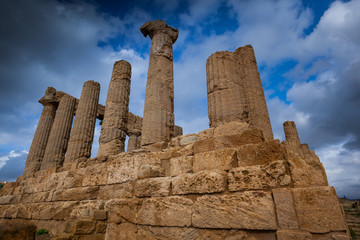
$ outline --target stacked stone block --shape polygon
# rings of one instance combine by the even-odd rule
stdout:
[[[273,139],[273,135],[266,103],[253,49],[250,45],[239,48],[233,52],[224,51],[215,53],[210,56],[207,61],[207,83],[209,126],[214,127],[233,121],[239,121],[248,123],[261,129],[266,139]]]
[[[151,43],[149,67],[148,74],[145,101],[142,130],[141,145],[147,145],[159,142],[169,142],[174,135],[174,93],[173,70],[173,55],[172,46],[175,42],[178,36],[178,30],[171,27],[161,20],[154,21],[149,21],[141,27],[141,31],[145,37],[149,35],[152,41]]]
[[[317,239],[350,240],[342,211],[334,189],[325,182],[315,180],[309,181],[310,176],[302,176],[302,185],[298,187],[293,176],[301,169],[292,168],[290,158],[301,158],[300,153],[310,159],[309,151],[300,147],[292,156],[293,148],[276,140],[267,141],[252,126],[239,122],[231,122],[199,133],[182,136],[172,139],[174,146],[158,152],[123,153],[110,157],[107,162],[93,160],[87,161],[75,168],[60,172],[50,172],[22,181],[7,184],[0,192],[0,224],[4,225],[16,222],[35,224],[39,228],[48,228],[51,234],[59,238],[92,239],[173,239],[177,240],[224,239]],[[314,167],[315,161],[311,160],[309,166]],[[317,167],[318,174],[326,174]],[[210,144],[215,148],[204,148]]]
[[[65,154],[67,149],[68,142],[70,137],[71,128],[75,111],[75,107],[76,99],[68,95],[64,95],[61,99],[58,107],[56,115],[46,148],[41,166],[41,170],[42,170],[54,167],[61,167],[65,158]]]
[[[49,136],[54,120],[56,112],[56,106],[52,103],[56,92],[57,91],[53,88],[50,87],[46,89],[45,95],[40,101],[44,106],[37,127],[36,131],[34,135],[27,159],[24,171],[23,176],[30,176],[40,170],[41,165],[44,155],[48,140]]]
[[[104,118],[101,129],[101,133],[99,141],[99,147],[98,156],[102,156],[124,152],[128,118],[129,112],[130,81],[131,75],[131,64],[123,60],[115,62],[107,96]]]
[[[76,159],[83,158],[89,158],[91,154],[91,150],[93,139],[96,120],[96,116],[98,104],[100,89],[100,84],[94,81],[88,81],[84,83],[79,103],[77,109],[73,127],[68,145],[68,147],[64,163],[64,165],[69,165],[73,163]]]

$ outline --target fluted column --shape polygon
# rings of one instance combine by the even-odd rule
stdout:
[[[296,127],[295,122],[293,121],[287,121],[283,123],[283,126],[286,140],[289,141],[290,141],[298,145],[302,144],[300,142],[300,141]]]
[[[56,115],[49,137],[43,160],[41,165],[41,169],[47,169],[53,167],[60,167],[64,160],[66,151],[68,144],[75,108],[76,99],[66,94],[61,98]]]
[[[223,51],[221,52],[217,52],[213,54],[208,58],[206,63],[207,83],[208,105],[208,109],[209,123],[210,127],[215,127],[233,121],[239,121],[248,122],[248,116],[247,99],[243,82],[239,75],[238,63],[237,60],[232,52]]]
[[[171,27],[161,20],[154,21],[149,21],[142,26],[140,30],[146,38],[148,34],[152,40],[151,44],[150,57],[147,82],[145,101],[143,120],[141,145],[148,145],[159,141],[168,142],[174,134],[174,93],[173,70],[173,55],[172,46],[176,41],[178,34],[178,30]]]
[[[247,92],[249,115],[249,124],[259,127],[263,131],[265,139],[269,140],[273,139],[273,134],[270,120],[267,107],[263,89],[260,76],[258,69],[254,51],[252,45],[248,45],[239,48],[233,52],[237,57],[239,61],[240,67],[240,75],[243,80],[244,78],[245,88]]]
[[[40,170],[41,165],[48,140],[49,135],[53,124],[56,112],[56,105],[52,103],[52,101],[55,95],[56,91],[54,88],[49,87],[46,91],[44,97],[38,101],[44,105],[33,139],[28,155],[23,175],[26,177],[31,176],[36,172]]]
[[[71,134],[65,159],[64,164],[65,165],[71,164],[75,160],[82,157],[89,158],[91,155],[91,150],[93,139],[96,120],[96,116],[98,104],[100,89],[100,83],[93,81],[88,81],[84,83],[79,103],[77,107],[76,112],[73,128]]]
[[[109,85],[103,122],[101,128],[101,133],[99,141],[99,150],[97,156],[102,156],[124,152],[127,126],[129,111],[130,82],[131,74],[131,65],[126,60],[116,61],[113,68],[112,77]]]

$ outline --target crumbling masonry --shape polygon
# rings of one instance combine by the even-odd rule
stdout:
[[[163,20],[148,21],[141,28],[141,32],[152,39],[143,119],[129,112],[129,100],[131,77],[131,64],[123,60],[115,62],[105,106],[98,104],[100,85],[92,80],[85,83],[79,100],[65,93],[48,88],[40,102],[44,107],[31,145],[24,172],[15,182],[6,184],[0,191],[0,239],[33,239],[33,234],[36,229],[48,228],[51,239],[69,239],[84,240],[92,239],[201,240],[205,239],[300,240],[319,239],[350,240],[344,215],[333,187],[328,186],[326,173],[318,157],[306,145],[301,143],[294,122],[288,121],[284,123],[285,141],[274,140],[267,108],[252,46],[241,47],[233,52],[217,52],[211,55],[206,62],[207,70],[208,109],[210,128],[195,134],[182,135],[181,127],[174,125],[174,95],[172,49],[179,31],[167,25]],[[90,158],[96,117],[102,121],[99,151],[96,158]],[[127,153],[124,144],[126,135],[129,136]]]

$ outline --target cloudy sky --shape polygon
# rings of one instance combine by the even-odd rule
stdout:
[[[28,152],[42,108],[38,102],[49,85],[76,97],[80,96],[82,85],[86,80],[97,80],[101,85],[100,103],[104,104],[114,61],[124,59],[132,64],[132,76],[130,106],[130,111],[142,117],[150,46],[150,38],[144,38],[138,28],[148,20],[163,19],[170,25],[179,29],[179,37],[174,47],[175,111],[176,124],[181,125],[186,133],[197,132],[208,128],[206,85],[206,60],[214,51],[232,50],[251,43],[255,50],[275,137],[284,141],[282,123],[287,120],[296,121],[301,141],[314,149],[325,166],[330,184],[334,185],[339,195],[360,198],[360,13],[360,0],[343,1],[323,0],[319,1],[305,0],[184,0],[180,1],[158,0],[120,1],[86,0],[73,1],[65,0],[15,0],[13,1],[0,1],[0,180],[13,181],[22,173]],[[98,147],[99,127],[97,126],[93,150],[95,156]]]

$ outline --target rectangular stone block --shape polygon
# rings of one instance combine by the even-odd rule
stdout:
[[[173,194],[180,195],[185,194],[189,194],[194,193],[194,194],[222,192],[226,190],[226,185],[227,181],[225,172],[218,170],[213,171],[203,171],[192,174],[191,173],[187,174],[183,174],[173,178],[172,181]]]
[[[238,166],[245,166],[260,165],[267,164],[274,161],[282,160],[286,160],[286,150],[284,146],[282,146],[279,140],[272,140],[261,143],[255,144],[249,144],[241,146],[237,149]]]
[[[90,220],[94,218],[94,213],[102,208],[104,203],[102,201],[94,200],[83,200],[85,201],[80,201],[78,205],[72,208],[71,211],[70,218],[74,220],[77,219],[88,219]]]
[[[111,167],[113,168],[108,168],[108,173],[107,184],[123,183],[131,181],[135,181],[137,178],[137,170],[133,168],[129,168],[125,167],[119,168]]]
[[[100,186],[98,197],[99,200],[106,200],[118,198],[132,198],[134,195],[133,191],[134,189],[134,183],[136,182],[128,182],[126,183],[107,185]]]
[[[96,186],[92,187],[84,187],[68,189],[59,189],[54,192],[52,199],[52,201],[74,201],[87,200],[96,199],[98,194],[99,186]]]
[[[171,186],[171,177],[162,177],[158,178],[151,178],[140,180],[138,180],[135,184],[135,196],[140,197],[147,197],[154,196],[156,197],[167,196],[170,194]]]
[[[193,202],[189,199],[183,197],[173,196],[174,197],[157,198],[153,198],[145,200],[142,205],[138,212],[137,219],[137,223],[140,224],[155,226],[176,226],[183,227],[191,225],[191,220],[192,208]]]
[[[50,193],[51,192],[38,192],[40,193],[27,194],[23,194],[21,198],[21,202],[25,203],[40,202],[50,201],[52,199],[49,199]]]
[[[210,139],[206,139],[195,142],[193,148],[194,146],[194,154],[198,154],[199,153],[211,151],[215,150],[215,139],[213,138],[208,138]]]
[[[289,188],[277,188],[272,190],[276,211],[279,229],[299,229],[299,226],[294,206],[294,203],[291,189]]]
[[[170,176],[176,176],[178,175],[192,172],[193,160],[193,156],[181,156],[179,157],[175,157],[170,159],[170,167],[169,172]]]
[[[7,204],[11,204],[18,203],[20,200],[21,196],[19,195],[4,195],[6,196],[1,196],[0,199],[0,205]]]
[[[291,178],[286,168],[284,161],[276,161],[269,164],[259,165],[244,167],[240,167],[231,169],[228,174],[229,187],[229,191],[255,190],[262,189],[268,189],[278,187],[289,186],[291,183]]]
[[[235,148],[247,144],[256,143],[260,143],[264,141],[263,133],[258,129],[249,129],[242,132],[238,134],[225,135],[221,135],[218,130],[216,137],[200,140],[194,143],[194,152],[195,154],[203,152],[211,151],[220,149],[229,148]]]
[[[136,219],[137,213],[142,203],[142,201],[141,200],[133,199],[112,199],[114,200],[110,200],[105,203],[105,209],[108,213],[108,222],[115,223],[128,222],[132,223],[136,223]]]
[[[111,223],[107,224],[107,225],[105,237],[105,240],[115,240],[113,239],[120,240],[126,240],[137,239],[137,226],[133,224],[129,223],[115,224],[117,223]]]
[[[290,166],[290,170],[294,181],[294,185],[297,187],[320,186],[327,186],[328,184],[326,175],[324,167],[316,156],[306,155],[308,156],[302,156],[291,151],[287,151],[289,152],[289,157],[288,161]]]
[[[219,150],[211,151],[195,154],[193,161],[193,172],[197,172],[205,170],[215,170],[213,169],[222,170],[228,170],[237,166],[237,162],[236,153],[235,149],[223,149]]]
[[[303,230],[308,231],[312,233],[326,233],[332,231],[346,231],[347,228],[342,210],[334,188],[332,187],[310,187],[306,188],[296,188],[292,189],[296,212],[299,220],[300,228]]]
[[[277,240],[311,240],[313,239],[311,234],[308,232],[301,231],[287,230],[278,230],[276,234],[277,238]]]
[[[73,208],[77,205],[78,205],[78,202],[71,201],[67,201],[65,202],[56,202],[36,203],[30,204],[29,203],[28,208],[31,212],[31,218],[34,219],[39,219],[48,220],[52,219],[57,220],[63,220],[69,218],[71,212]]]
[[[245,229],[252,230],[276,230],[276,224],[274,206],[271,193],[259,191],[248,191],[246,192],[232,195],[214,196],[207,196],[199,197],[195,203],[192,218],[192,225],[196,227],[203,228]]]

